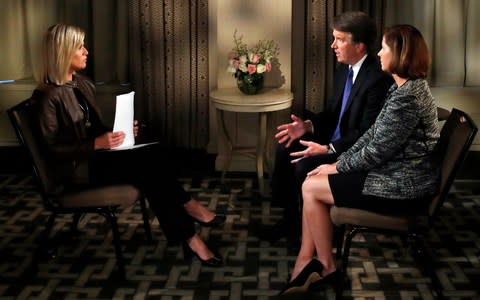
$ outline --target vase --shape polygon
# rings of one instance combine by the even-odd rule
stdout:
[[[240,73],[237,77],[237,85],[240,91],[245,94],[249,95],[253,95],[258,93],[259,91],[263,89],[264,83],[264,79],[263,74],[255,73],[251,74],[245,73]]]

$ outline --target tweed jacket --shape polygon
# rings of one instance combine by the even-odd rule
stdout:
[[[34,91],[32,96],[38,111],[38,130],[43,151],[47,158],[49,166],[53,166],[54,174],[49,174],[58,185],[68,184],[75,181],[75,177],[82,178],[88,177],[88,161],[94,154],[94,138],[110,130],[102,123],[99,109],[95,99],[95,85],[87,78],[80,75],[75,75],[72,81],[60,86],[53,84],[40,84]],[[76,95],[79,91],[89,105],[89,117],[93,122],[91,127],[87,128],[85,122],[85,113],[80,106]]]
[[[419,198],[433,194],[437,191],[439,183],[439,167],[435,162],[432,154],[439,137],[439,127],[437,117],[437,109],[427,81],[423,79],[409,80],[399,87],[394,83],[390,89],[384,105],[375,122],[355,144],[340,156],[337,165],[337,170],[341,173],[360,171],[369,171],[363,189],[363,194],[396,199],[408,199]]]
[[[387,91],[393,82],[392,76],[382,71],[377,57],[373,55],[368,55],[362,64],[359,70],[351,90],[340,125],[341,138],[336,141],[332,142],[336,152],[339,154],[351,147],[356,141],[374,122],[383,105]],[[341,107],[344,88],[347,79],[349,66],[345,64],[339,64],[336,70],[334,79],[333,96],[328,99],[325,105],[325,110],[311,117],[310,118],[314,126],[314,139],[323,144],[331,143],[331,139],[337,124]]]

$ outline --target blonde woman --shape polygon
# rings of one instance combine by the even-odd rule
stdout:
[[[105,149],[110,149],[121,145],[125,137],[125,132],[114,132],[102,122],[102,117],[95,99],[95,85],[86,77],[78,73],[86,67],[89,53],[84,44],[85,32],[80,28],[63,24],[57,24],[50,27],[44,35],[38,85],[33,94],[38,106],[38,126],[43,142],[43,146],[49,163],[55,166],[54,182],[60,189],[74,189],[81,185],[95,186],[116,183],[129,183],[135,185],[146,195],[150,207],[158,219],[165,235],[170,243],[175,244],[182,243],[187,258],[196,255],[204,265],[216,267],[222,265],[222,259],[209,248],[195,231],[194,222],[210,227],[219,225],[225,221],[225,215],[216,215],[188,194],[172,174],[173,169],[168,166],[168,156],[162,155],[162,150],[155,146],[146,147],[127,151],[98,151]],[[135,136],[138,131],[135,120],[134,129]]]

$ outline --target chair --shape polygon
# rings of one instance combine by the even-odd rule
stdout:
[[[450,113],[451,112],[446,109],[441,107],[437,107],[437,111],[438,121],[443,121],[447,120]]]
[[[125,279],[125,266],[121,246],[116,214],[117,209],[130,206],[139,200],[143,217],[145,233],[148,241],[152,240],[150,224],[146,207],[145,199],[138,189],[130,185],[114,185],[88,189],[72,192],[59,192],[49,177],[49,166],[44,158],[35,133],[35,126],[31,123],[36,117],[35,98],[32,97],[10,108],[7,112],[18,139],[30,158],[33,171],[33,175],[42,198],[44,208],[51,213],[48,219],[37,255],[47,249],[47,242],[57,215],[62,214],[73,214],[72,229],[76,229],[81,215],[87,213],[96,213],[104,216],[111,226],[113,241],[118,269],[121,277]]]
[[[395,234],[401,236],[404,242],[413,241],[412,247],[417,257],[425,258],[424,252],[423,237],[431,226],[440,208],[444,202],[455,178],[465,158],[477,132],[477,127],[469,116],[463,111],[453,108],[441,130],[440,138],[436,146],[435,155],[441,165],[441,183],[438,193],[431,200],[428,211],[416,216],[391,216],[358,209],[332,207],[330,213],[332,222],[337,226],[336,239],[336,257],[340,262],[340,270],[346,274],[352,239],[357,233],[372,233]],[[437,284],[434,274],[430,274],[434,285]]]

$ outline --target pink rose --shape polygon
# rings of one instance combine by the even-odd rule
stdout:
[[[270,63],[266,63],[265,65],[267,73],[268,72],[270,72],[272,68],[272,64]]]
[[[255,64],[259,63],[261,56],[258,54],[254,54],[252,57],[251,61],[253,61],[251,62]]]
[[[247,69],[249,74],[252,74],[256,72],[256,65],[252,64],[248,64],[248,65]]]
[[[228,58],[229,59],[233,59],[237,57],[238,56],[237,52],[233,51],[231,51],[230,53],[229,51]]]

